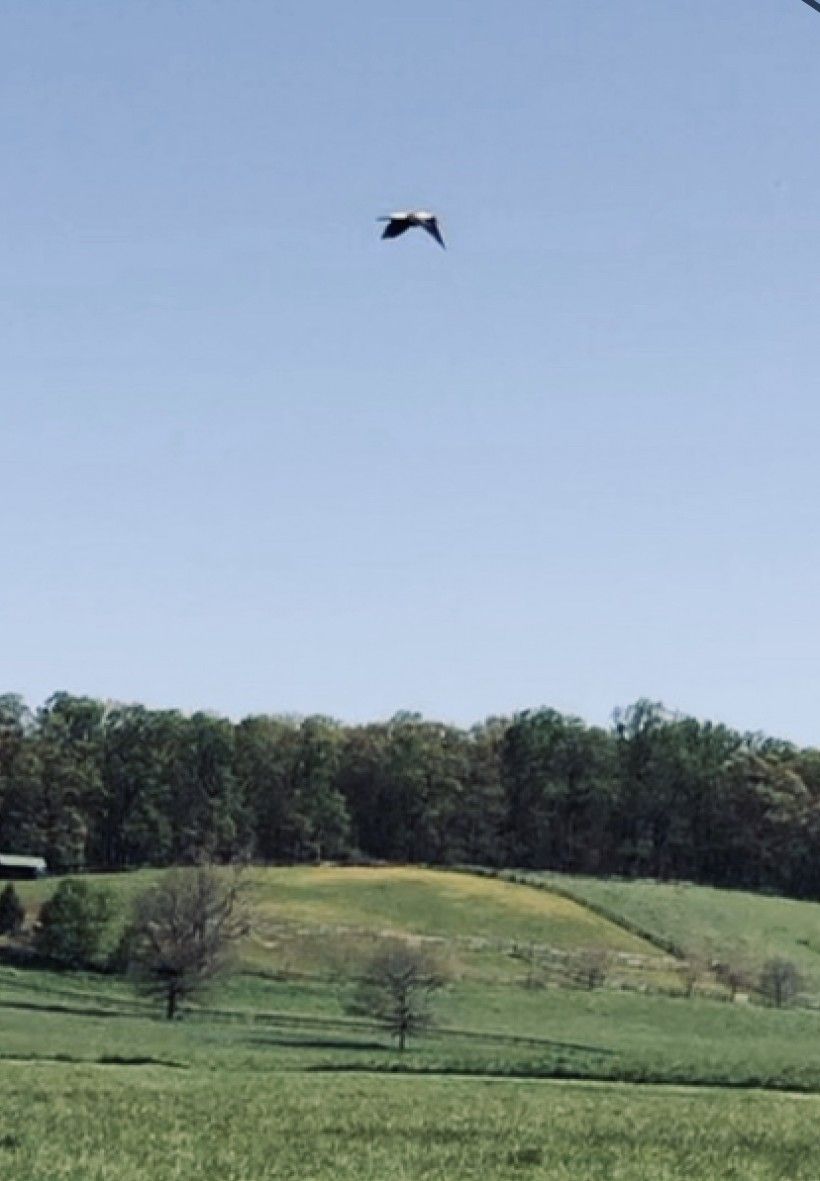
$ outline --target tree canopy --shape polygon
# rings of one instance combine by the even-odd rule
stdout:
[[[820,897],[820,751],[677,714],[646,698],[614,713],[610,727],[596,727],[547,707],[462,728],[403,712],[384,722],[348,726],[328,717],[251,716],[236,722],[208,713],[155,710],[57,693],[34,712],[15,694],[0,695],[0,850],[45,856],[54,871],[260,859],[279,862],[353,858],[517,866],[570,872],[683,879],[724,886],[766,888],[805,897]]]

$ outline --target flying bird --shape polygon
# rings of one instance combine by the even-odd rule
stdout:
[[[396,212],[376,219],[387,223],[381,238],[386,239],[396,238],[412,227],[420,227],[427,231],[438,243],[442,248],[446,248],[438,224],[436,216],[430,212],[422,210]]]
[[[804,2],[817,11],[820,12],[820,2],[817,0],[804,0]]]

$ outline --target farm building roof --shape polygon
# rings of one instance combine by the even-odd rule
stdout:
[[[0,853],[0,867],[5,868],[24,868],[33,869],[44,872],[47,868],[45,859],[38,857],[16,855]]]

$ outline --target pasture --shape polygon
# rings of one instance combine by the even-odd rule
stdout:
[[[321,868],[250,870],[247,881],[258,922],[242,953],[241,971],[170,1024],[121,977],[0,964],[0,1164],[8,1174],[43,1181],[171,1179],[343,1178],[616,1178],[790,1178],[813,1178],[820,1102],[820,1016],[806,1007],[778,1010],[706,996],[676,996],[669,956],[605,916],[550,890],[481,877],[411,868],[352,870]],[[450,982],[437,1007],[438,1026],[400,1055],[379,1026],[346,1010],[358,958],[387,933],[427,941],[450,966]],[[519,948],[549,948],[557,958],[599,945],[613,957],[613,979],[594,991],[531,981]],[[101,879],[122,901],[156,875],[146,872]],[[55,882],[36,882],[19,888],[32,912]],[[748,920],[761,949],[772,900],[763,898],[759,926]],[[807,922],[817,908],[794,903]],[[654,919],[661,924],[665,886]]]
[[[731,958],[754,966],[773,956],[789,958],[801,969],[811,990],[820,991],[820,906],[815,903],[737,890],[724,890],[687,883],[663,883],[593,878],[549,873],[516,875],[593,908],[599,916],[606,915],[667,945],[673,944],[684,953],[707,960]]]
[[[168,1181],[195,1177],[200,1181],[391,1181],[530,1178],[554,1181],[682,1181],[742,1178],[746,1181],[814,1181],[819,1143],[820,1098],[576,1084],[314,1074],[235,1074],[228,1079],[216,1072],[116,1066],[83,1067],[6,1064],[0,1070],[0,1164],[6,1175],[40,1181]]]

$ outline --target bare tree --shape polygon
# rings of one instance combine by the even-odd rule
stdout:
[[[609,973],[611,962],[610,952],[603,948],[589,947],[580,950],[573,959],[571,966],[571,970],[573,978],[579,987],[592,991],[597,988],[602,987]]]
[[[800,978],[796,967],[791,961],[780,958],[772,958],[763,965],[758,980],[758,988],[765,1000],[773,1006],[780,1008],[794,998],[800,988]]]
[[[731,1001],[735,1001],[739,993],[748,991],[753,985],[753,972],[746,964],[738,962],[713,961],[711,967],[715,977],[729,992]]]
[[[133,921],[129,930],[128,961],[136,984],[143,992],[164,998],[166,1018],[173,1019],[182,1001],[196,995],[232,967],[236,942],[249,932],[249,916],[241,894],[240,878],[208,867],[169,870],[158,885],[145,891],[135,899]]]
[[[408,1037],[422,1033],[433,1024],[432,998],[446,983],[445,974],[437,960],[424,949],[404,942],[394,941],[377,950],[370,960],[361,976],[356,992],[348,1007],[350,1012],[371,1017],[397,1038],[399,1051],[404,1051]]]
[[[528,971],[522,982],[526,989],[535,989],[543,987],[545,983],[545,976],[535,943],[531,942],[524,945],[516,945],[511,952],[512,958],[523,961]]]

